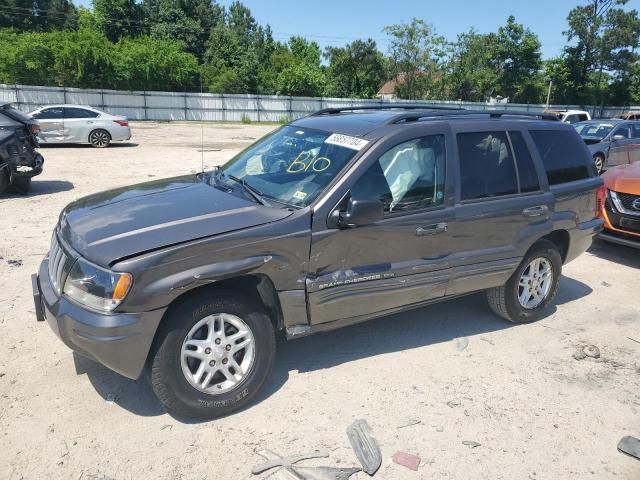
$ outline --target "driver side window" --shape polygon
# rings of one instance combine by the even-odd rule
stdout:
[[[377,199],[383,202],[385,213],[393,213],[437,206],[443,202],[444,198],[445,150],[443,135],[432,135],[411,140],[397,145],[386,152],[371,166],[355,184],[351,190],[352,198]]]

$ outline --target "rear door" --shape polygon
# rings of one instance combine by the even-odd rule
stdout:
[[[76,107],[64,107],[64,129],[65,141],[72,143],[76,143],[87,142],[89,133],[95,122],[99,114],[90,110]]]
[[[63,107],[48,107],[33,115],[33,118],[37,120],[40,125],[41,130],[38,136],[40,141],[44,143],[58,143],[64,141],[63,124]]]
[[[319,208],[314,214],[309,273],[307,284],[308,306],[312,325],[340,320],[350,321],[369,318],[419,304],[444,296],[448,280],[448,262],[451,251],[449,225],[453,219],[451,171],[452,162],[450,135],[446,124],[434,125],[423,124],[403,128],[402,133],[382,142],[362,162],[341,189],[329,197],[329,208]],[[385,206],[384,218],[374,224],[342,229],[332,226],[328,220],[332,213],[341,211],[350,197],[358,199],[379,199]]]
[[[491,130],[460,126],[455,128],[459,175],[456,196],[455,220],[451,229],[453,254],[451,258],[451,276],[447,295],[459,294],[504,284],[516,267],[530,245],[550,228],[550,216],[553,198],[541,180],[542,172],[538,170],[533,161],[525,134],[518,128],[495,129],[496,125],[506,125],[502,122],[493,124]]]

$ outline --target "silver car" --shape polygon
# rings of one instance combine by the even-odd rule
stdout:
[[[37,109],[29,114],[32,118],[37,119],[41,127],[41,131],[38,137],[41,144],[78,143],[90,143],[93,147],[102,148],[107,147],[113,141],[123,141],[131,139],[131,131],[127,117],[114,115],[86,106],[64,104],[66,105],[51,105]]]
[[[602,119],[575,123],[574,127],[583,139],[592,155],[595,167],[598,173],[601,173],[609,167],[630,163],[640,160],[640,122],[615,119]]]

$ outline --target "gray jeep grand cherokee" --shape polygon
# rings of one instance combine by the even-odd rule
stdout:
[[[518,324],[540,318],[556,295],[563,265],[585,251],[603,224],[597,215],[602,181],[596,176],[586,146],[571,125],[523,114],[433,109],[414,105],[371,108],[325,109],[276,130],[212,172],[167,179],[95,194],[70,204],[62,212],[47,256],[32,279],[38,321],[46,319],[54,331],[69,347],[134,380],[148,367],[153,390],[169,410],[182,415],[211,418],[233,412],[251,401],[269,375],[275,356],[275,331],[282,330],[290,339],[486,289],[490,307],[500,316]]]

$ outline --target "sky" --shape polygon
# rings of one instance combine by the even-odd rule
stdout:
[[[566,17],[569,11],[575,6],[586,2],[574,0],[370,0],[243,0],[259,23],[271,25],[275,39],[285,41],[292,35],[300,35],[317,42],[323,47],[331,45],[342,46],[357,38],[372,38],[377,41],[379,49],[386,52],[388,47],[388,40],[382,30],[385,25],[408,22],[413,17],[424,19],[433,25],[437,33],[449,40],[455,40],[458,33],[466,32],[472,27],[481,33],[496,31],[499,26],[504,25],[509,15],[514,15],[517,21],[524,24],[538,35],[542,44],[542,54],[545,59],[558,55],[566,43],[562,33],[567,27]],[[626,7],[640,10],[640,0],[630,0]],[[90,5],[91,0],[77,0],[75,4]],[[217,0],[220,4],[229,5],[233,0]]]

